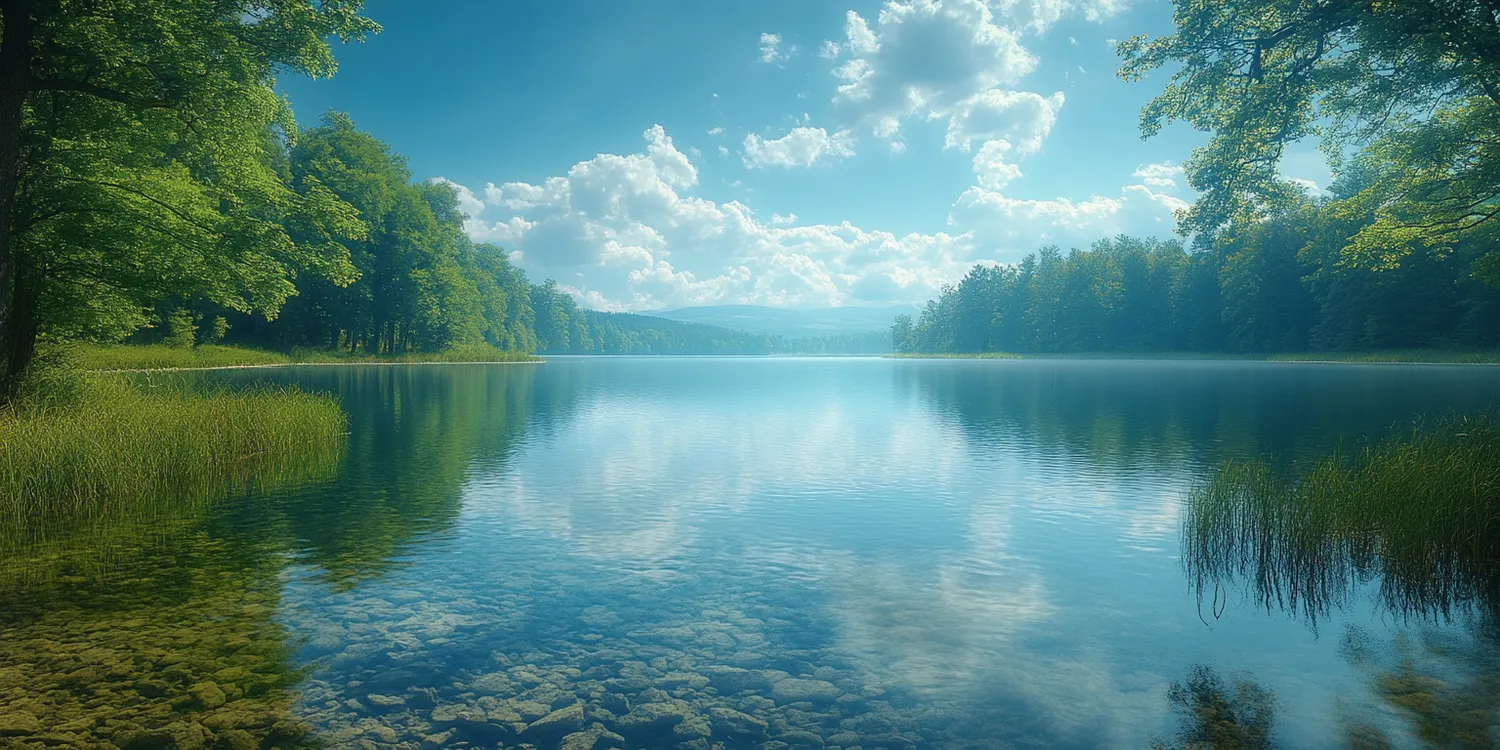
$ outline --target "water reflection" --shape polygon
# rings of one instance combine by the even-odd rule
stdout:
[[[164,655],[138,659],[100,685],[133,684],[168,657],[199,665],[157,697],[130,698],[128,719],[153,732],[179,721],[225,739],[207,717],[240,706],[259,705],[251,741],[385,747],[474,745],[541,748],[852,748],[1139,747],[1174,730],[1167,689],[1197,663],[1230,675],[1246,670],[1279,699],[1275,735],[1291,747],[1330,745],[1349,732],[1332,699],[1365,674],[1295,622],[1227,615],[1206,628],[1181,580],[1178,538],[1184,492],[1219,460],[1274,453],[1295,464],[1368,425],[1385,426],[1441,401],[1460,407],[1489,398],[1497,381],[1467,370],[1148,363],[1005,363],[695,359],[557,360],[540,367],[293,368],[239,374],[338,393],[351,417],[349,444],[336,481],[254,493],[185,512],[153,551],[124,562],[91,591],[61,588],[30,614],[0,625],[0,644],[64,641],[85,652],[95,639],[137,640]],[[51,695],[77,666],[43,661],[11,673],[0,654],[0,692]],[[250,640],[259,694],[218,662],[222,622]],[[219,685],[225,704],[195,707],[183,695],[207,680]],[[1388,640],[1394,634],[1368,611],[1335,616]],[[161,617],[195,637],[167,641]],[[111,724],[95,722],[88,736],[109,740]],[[111,711],[129,703],[108,687]]]

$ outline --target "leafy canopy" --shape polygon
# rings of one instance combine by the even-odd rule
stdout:
[[[1295,201],[1300,189],[1279,176],[1278,166],[1286,145],[1306,137],[1318,137],[1336,170],[1352,159],[1379,176],[1333,209],[1351,216],[1373,214],[1376,219],[1346,242],[1345,262],[1373,268],[1392,268],[1414,248],[1446,249],[1465,237],[1494,237],[1500,208],[1500,7],[1491,0],[1175,0],[1176,33],[1155,39],[1139,36],[1120,43],[1121,77],[1132,82],[1161,67],[1178,66],[1166,88],[1141,112],[1141,132],[1149,138],[1174,120],[1214,134],[1184,165],[1188,181],[1202,196],[1179,217],[1180,229],[1211,242],[1229,224],[1255,222]],[[1474,264],[1475,274],[1500,285],[1500,255],[1491,253]]]

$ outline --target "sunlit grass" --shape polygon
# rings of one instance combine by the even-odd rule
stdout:
[[[1449,416],[1351,454],[1322,459],[1296,479],[1282,475],[1263,462],[1228,464],[1189,495],[1183,526],[1184,564],[1202,596],[1230,583],[1245,583],[1264,606],[1282,608],[1314,619],[1339,606],[1369,581],[1379,580],[1379,598],[1390,610],[1403,615],[1447,617],[1472,609],[1500,611],[1500,429],[1493,415],[1474,417]]]
[[[161,345],[124,345],[88,344],[75,347],[79,365],[85,369],[99,371],[128,370],[132,371],[280,365],[298,364],[420,363],[424,362],[465,363],[535,362],[541,359],[523,352],[502,350],[487,344],[461,344],[439,352],[425,353],[407,353],[393,356],[312,349],[295,349],[289,354],[235,346],[203,345],[192,348],[180,348]]]
[[[61,398],[46,393],[30,396],[0,412],[0,547],[20,543],[56,527],[82,524],[98,518],[132,514],[139,507],[162,503],[202,503],[243,487],[294,482],[313,476],[333,473],[344,448],[348,420],[335,399],[294,390],[253,389],[197,391],[183,384],[132,383],[120,375],[86,374]]]

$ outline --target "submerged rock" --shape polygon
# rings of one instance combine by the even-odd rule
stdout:
[[[521,734],[527,741],[546,741],[550,739],[558,739],[577,731],[583,727],[585,718],[583,703],[576,703],[570,706],[552,712],[530,724]]]
[[[768,728],[767,722],[755,717],[727,707],[713,707],[708,709],[711,725],[716,732],[730,737],[747,738],[757,738],[765,736]]]
[[[22,736],[39,733],[42,729],[40,722],[32,714],[22,711],[0,712],[0,737],[15,736]]]
[[[616,726],[627,738],[663,732],[671,729],[692,715],[690,705],[680,702],[656,702],[642,704],[633,708],[630,712],[617,720]]]
[[[787,678],[776,682],[772,688],[772,696],[779,703],[809,702],[814,704],[834,702],[844,693],[833,684],[823,680],[796,678]]]

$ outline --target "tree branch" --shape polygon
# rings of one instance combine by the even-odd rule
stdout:
[[[38,79],[34,78],[29,81],[29,88],[34,91],[67,91],[81,93],[143,109],[152,109],[171,108],[178,102],[172,98],[155,98],[134,96],[105,87],[85,82],[62,79]]]

